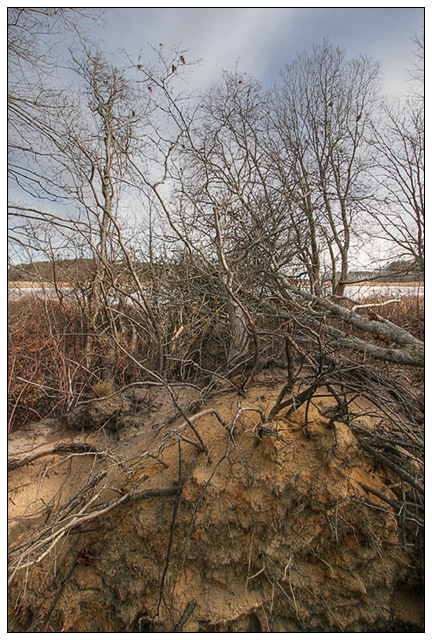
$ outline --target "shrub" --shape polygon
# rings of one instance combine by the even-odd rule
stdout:
[[[97,398],[102,398],[111,395],[115,390],[114,380],[109,381],[99,381],[94,384],[90,386],[93,396]]]

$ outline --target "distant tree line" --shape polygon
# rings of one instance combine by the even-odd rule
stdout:
[[[9,264],[8,269],[8,282],[37,282],[42,281],[49,284],[53,282],[55,277],[60,277],[64,285],[91,280],[93,272],[93,260],[84,258],[72,259],[63,259],[59,258],[54,261],[34,261],[17,264]],[[376,269],[358,270],[349,271],[347,277],[347,283],[363,282],[372,280],[376,282],[423,282],[424,274],[417,264],[407,260],[396,260]],[[143,282],[151,278],[158,264],[143,263],[136,262],[133,267]],[[124,262],[120,261],[111,265],[112,270],[124,273],[125,267]]]

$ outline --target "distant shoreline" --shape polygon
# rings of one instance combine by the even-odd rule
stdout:
[[[22,281],[8,281],[8,288],[16,288],[20,289],[33,288],[48,288],[52,289],[56,286],[61,288],[65,287],[69,287],[72,285],[64,282],[60,282],[54,285],[54,283],[46,282]]]
[[[346,283],[345,287],[356,286],[370,286],[377,287],[381,286],[383,287],[387,286],[400,287],[423,287],[425,283],[421,282],[390,282],[362,281],[354,282]]]
[[[424,282],[389,282],[361,281],[359,282],[351,282],[344,285],[347,287],[357,286],[389,287],[389,286],[396,287],[424,287]],[[22,281],[8,281],[8,288],[26,289],[27,288],[55,288],[54,283],[46,282]],[[60,288],[73,286],[72,283],[60,282],[56,286]],[[329,286],[331,283],[324,283],[324,286]]]

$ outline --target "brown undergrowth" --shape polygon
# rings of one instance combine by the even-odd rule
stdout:
[[[321,387],[300,408],[285,408],[270,417],[284,382],[280,370],[268,370],[247,390],[245,397],[224,388],[205,404],[195,387],[173,387],[175,403],[167,388],[155,386],[127,391],[116,400],[96,398],[70,420],[41,422],[28,433],[11,434],[10,455],[16,463],[10,472],[10,573],[9,603],[10,631],[129,632],[268,632],[331,631],[336,632],[422,630],[421,578],[417,564],[419,515],[407,502],[400,509],[400,478],[361,447],[355,434],[380,428],[367,399],[353,398],[351,425],[338,417],[334,397]],[[75,443],[74,451],[60,450],[58,444]],[[197,439],[197,432],[205,446],[204,451]]]
[[[424,296],[418,295],[411,295],[409,296],[403,296],[394,302],[387,304],[388,298],[381,296],[375,296],[371,298],[363,299],[362,303],[366,305],[371,304],[378,304],[379,306],[375,307],[365,308],[364,313],[368,314],[376,312],[381,317],[404,329],[420,340],[424,340],[425,314],[425,301]]]
[[[156,347],[148,321],[134,306],[127,309],[127,317],[118,310],[117,322],[108,329],[92,326],[89,308],[71,300],[52,300],[30,296],[8,302],[8,432],[25,428],[34,421],[60,415],[74,407],[94,393],[94,386],[107,380],[118,389],[143,380],[142,364],[150,371],[156,371]],[[174,311],[168,306],[163,312],[163,346],[165,354],[164,376],[169,380],[193,382],[218,369],[224,361],[224,345],[228,340],[226,327],[217,321],[222,311],[212,302],[214,309],[196,304],[182,307]]]
[[[103,375],[108,352],[110,363],[110,381],[117,389],[142,380],[143,375],[137,359],[152,370],[155,357],[150,339],[135,340],[132,326],[133,322],[145,323],[142,318],[135,318],[130,308],[131,322],[119,325],[115,330],[119,344],[113,348],[102,336],[92,335],[87,310],[83,310],[75,303],[26,297],[20,300],[10,300],[8,312],[8,431],[25,428],[32,422],[51,416],[58,416],[69,410],[91,394]],[[173,380],[194,382],[201,379],[211,371],[221,370],[224,359],[224,345],[228,340],[226,329],[218,319],[222,311],[218,308],[211,309],[195,307],[165,318],[166,378]],[[361,313],[376,313],[410,332],[419,339],[424,339],[424,298],[417,296],[407,296],[396,302],[375,308],[366,308]],[[283,339],[286,323],[278,318],[264,314],[256,318],[263,351],[260,359],[284,357]],[[350,335],[363,337],[362,333],[340,320],[339,324]],[[417,383],[422,381],[423,373],[408,369]],[[383,297],[362,301],[366,304],[382,303]],[[385,369],[389,367],[388,363],[380,365]]]

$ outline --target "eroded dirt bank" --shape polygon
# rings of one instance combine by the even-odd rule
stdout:
[[[10,630],[90,632],[118,631],[183,632],[293,632],[394,630],[404,624],[421,631],[422,613],[420,598],[412,589],[412,551],[403,549],[396,510],[363,488],[367,487],[393,500],[391,481],[377,463],[362,452],[350,428],[342,422],[331,423],[333,400],[318,392],[308,409],[308,429],[304,429],[306,406],[288,415],[266,420],[281,387],[281,379],[267,371],[242,399],[236,392],[223,393],[205,405],[196,406],[199,395],[194,388],[174,387],[177,406],[188,416],[196,416],[189,424],[173,405],[166,389],[150,388],[129,391],[122,396],[92,403],[62,423],[46,421],[30,433],[12,435],[8,454],[16,463],[10,471],[9,534],[11,577],[9,593]],[[208,451],[200,450],[197,433]],[[60,451],[58,443],[74,445]]]

